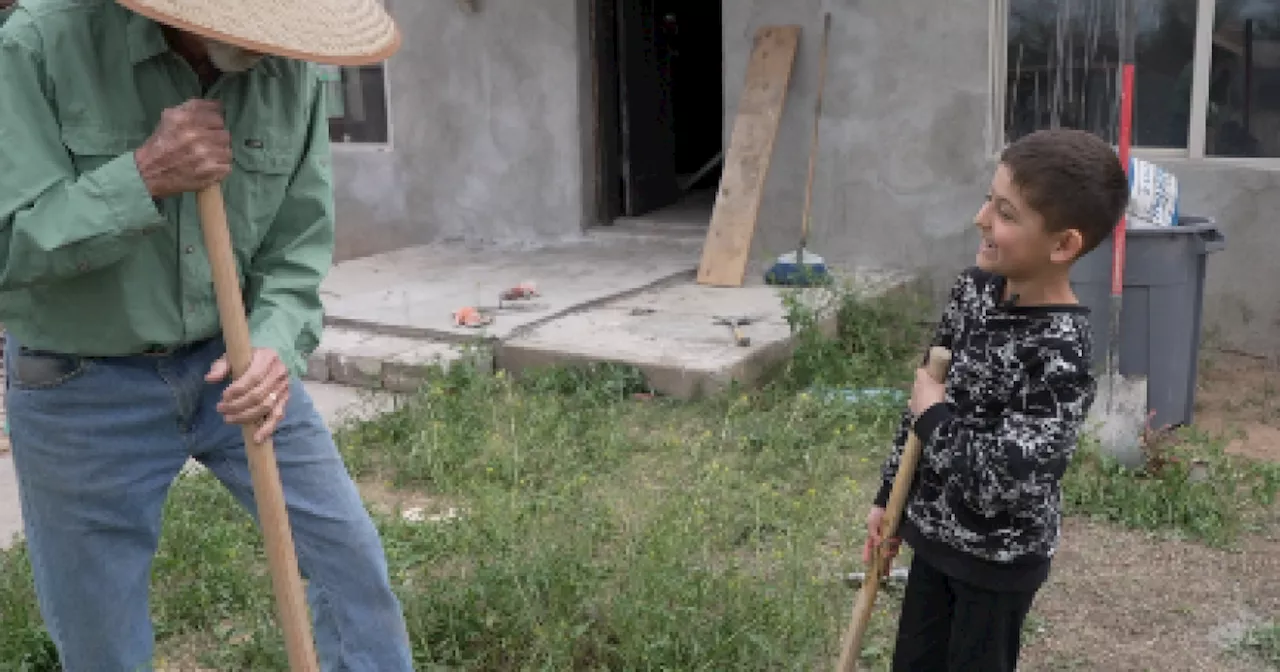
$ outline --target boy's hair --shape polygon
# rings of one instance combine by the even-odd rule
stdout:
[[[1093,250],[1111,234],[1128,204],[1130,191],[1126,172],[1114,150],[1099,137],[1081,130],[1061,128],[1034,132],[1009,145],[1001,155],[1001,162],[1010,170],[1013,182],[1031,207],[1043,217],[1047,231],[1058,232],[1073,229],[1080,231],[1084,240],[1080,257]]]

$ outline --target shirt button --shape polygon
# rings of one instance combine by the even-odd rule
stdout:
[[[86,262],[79,262],[77,265],[77,269],[83,272],[88,270],[89,266]]]
[[[185,249],[186,254],[190,254],[194,252],[194,246],[192,245],[188,245]]]

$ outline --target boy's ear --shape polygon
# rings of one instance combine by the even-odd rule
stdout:
[[[1074,261],[1080,254],[1084,247],[1084,236],[1078,229],[1070,228],[1057,234],[1057,241],[1051,253],[1051,260],[1055,263],[1068,263]]]

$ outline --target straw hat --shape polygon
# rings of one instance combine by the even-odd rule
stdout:
[[[329,65],[365,65],[380,62],[391,56],[400,46],[401,38],[398,28],[379,0],[116,0],[123,6],[160,23],[211,39],[258,52]]]

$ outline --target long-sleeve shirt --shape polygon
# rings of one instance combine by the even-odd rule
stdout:
[[[141,177],[133,153],[157,127],[162,111],[196,97],[220,100],[232,144],[233,170],[221,185],[254,346],[274,348],[293,373],[302,372],[307,354],[317,346],[323,317],[318,288],[332,261],[334,214],[329,140],[323,94],[314,66],[269,56],[248,72],[224,75],[206,91],[194,70],[169,47],[159,25],[108,0],[35,0],[21,4],[0,29],[0,321],[25,347],[84,356],[120,356],[200,341],[220,334],[219,317],[194,193],[153,200]]]
[[[1061,480],[1076,449],[1080,432],[1097,390],[1090,363],[1092,340],[1087,308],[1078,305],[1016,306],[1004,299],[1005,279],[972,267],[957,278],[932,341],[951,350],[953,359],[945,382],[946,401],[928,408],[916,419],[904,412],[891,455],[882,468],[882,485],[874,500],[881,507],[887,502],[910,427],[921,440],[922,452],[902,522],[901,536],[925,560],[952,576],[995,590],[1030,590],[1043,583],[1058,543],[1061,519]]]

